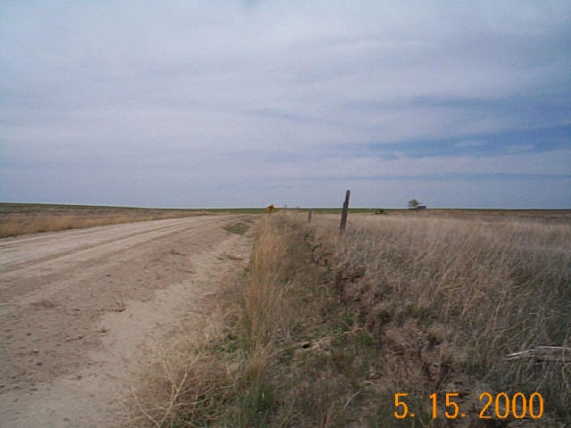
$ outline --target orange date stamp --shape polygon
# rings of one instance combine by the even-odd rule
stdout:
[[[505,392],[494,394],[485,391],[479,395],[480,405],[478,419],[506,419],[510,418],[521,419],[527,418],[536,419],[542,418],[544,411],[544,398],[538,391],[528,395],[520,392],[509,394]],[[459,400],[461,394],[454,392],[448,392],[440,395],[434,393],[429,395],[432,419],[445,418],[450,420],[466,418],[468,414],[463,411],[462,404]],[[394,393],[394,407],[393,416],[399,420],[417,417],[407,400],[410,394],[406,393]]]

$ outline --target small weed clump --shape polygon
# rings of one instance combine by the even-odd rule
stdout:
[[[250,226],[249,224],[239,222],[229,225],[225,226],[224,229],[229,232],[234,234],[243,235],[249,230]]]

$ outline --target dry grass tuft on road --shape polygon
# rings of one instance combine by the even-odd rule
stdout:
[[[238,222],[239,223],[234,223],[225,227],[225,228],[228,232],[240,235],[244,235],[249,229],[250,225],[246,223]]]
[[[540,420],[525,420],[526,427],[562,427],[571,424],[571,367],[564,359],[509,359],[507,355],[541,346],[571,347],[569,332],[571,324],[571,225],[506,220],[489,223],[475,218],[469,221],[446,218],[354,216],[343,239],[337,233],[337,223],[319,215],[307,226],[304,215],[269,215],[258,225],[250,266],[241,285],[231,287],[221,298],[224,304],[208,338],[190,345],[183,361],[191,361],[195,369],[181,371],[179,376],[163,375],[163,396],[185,390],[186,398],[153,400],[155,413],[141,406],[138,421],[155,421],[155,426],[229,426],[238,427],[287,426],[298,427],[367,426],[376,427],[409,426],[489,426],[490,421],[480,419],[480,392],[532,393],[539,390],[545,401],[545,413]],[[461,421],[446,421],[441,407],[438,419],[432,420],[429,393],[458,392],[457,401],[468,416]],[[417,411],[413,421],[397,421],[394,417],[394,393],[408,393],[407,403]],[[516,427],[519,422],[508,418],[500,426]]]

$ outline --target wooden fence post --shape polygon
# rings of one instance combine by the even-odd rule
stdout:
[[[350,195],[350,190],[347,190],[346,193],[341,216],[340,229],[340,233],[343,234],[346,228],[347,219],[348,215],[348,211]]]
[[[311,223],[312,219],[312,212],[311,208],[308,212],[308,223]]]

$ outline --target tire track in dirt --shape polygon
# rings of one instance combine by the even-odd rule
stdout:
[[[146,224],[138,225],[129,224],[130,228],[137,231],[125,234],[126,231],[119,228],[114,228],[119,232],[123,232],[123,236],[108,238],[101,238],[100,227],[88,229],[89,233],[84,232],[78,235],[74,235],[74,239],[66,239],[57,243],[59,251],[55,251],[53,239],[58,235],[50,236],[48,239],[44,238],[39,242],[33,239],[28,240],[24,239],[20,240],[16,238],[8,242],[0,242],[0,249],[3,254],[2,261],[3,265],[0,268],[0,273],[7,273],[26,268],[32,263],[36,264],[68,255],[76,255],[81,252],[107,244],[117,242],[140,235],[148,236],[150,233],[157,234],[168,229],[177,230],[180,222],[169,220],[158,221],[159,222],[170,223],[160,227],[155,227],[149,230]],[[88,240],[96,241],[90,244],[80,244]],[[144,230],[140,231],[143,226]]]

